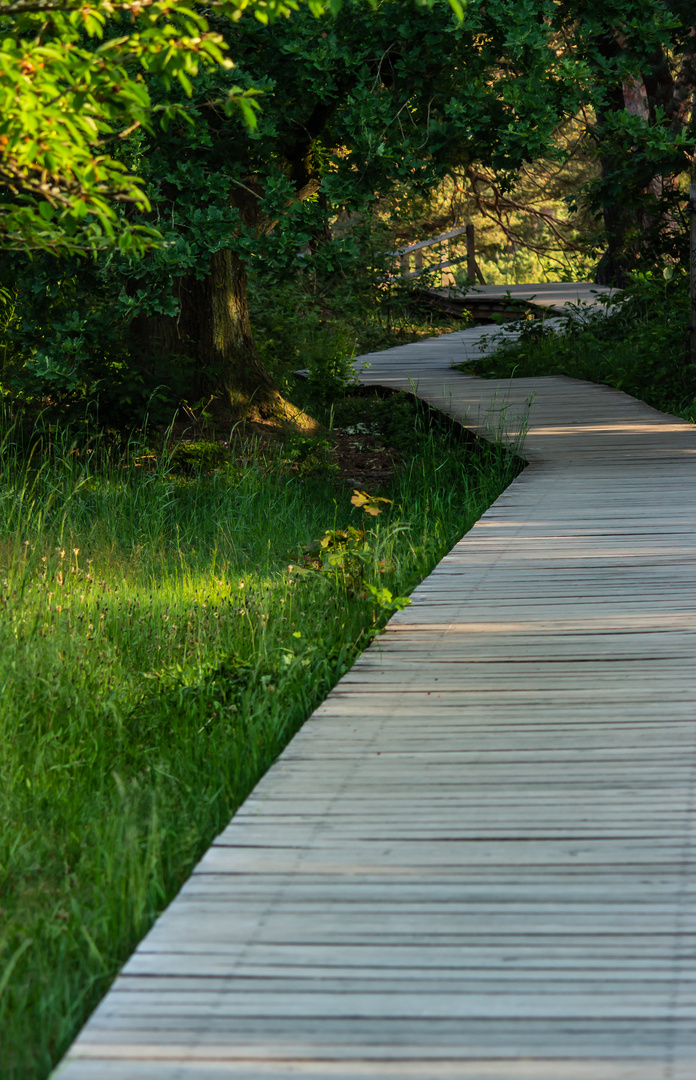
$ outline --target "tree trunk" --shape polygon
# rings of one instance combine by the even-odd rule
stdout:
[[[638,117],[649,127],[657,124],[675,135],[689,121],[693,100],[696,76],[694,34],[687,39],[677,77],[673,75],[666,55],[660,47],[644,60],[641,72],[610,88],[605,111],[597,110],[596,134],[599,142],[603,184],[607,195],[601,200],[607,239],[607,248],[596,270],[595,279],[599,284],[625,286],[628,282],[629,270],[638,266],[644,258],[653,259],[656,251],[672,255],[680,250],[682,225],[679,211],[679,167],[655,172],[648,156],[641,166],[631,169],[631,157],[637,148],[618,142],[612,146],[612,124],[606,123],[609,111],[622,112]],[[619,36],[610,35],[601,39],[599,51],[607,60],[616,57],[623,46]],[[608,152],[602,152],[602,143],[608,146]],[[611,133],[607,141],[605,131]]]
[[[635,217],[627,211],[618,201],[612,203],[607,200],[603,204],[602,209],[607,246],[595,270],[595,280],[597,284],[622,288],[626,287],[630,279],[629,274],[632,264],[632,254],[627,243],[627,237],[635,228]],[[601,163],[603,179],[607,178],[608,168],[615,168],[613,163],[607,164],[606,159],[602,158]]]
[[[254,345],[248,313],[246,268],[237,255],[227,248],[212,255],[209,261],[210,273],[203,280],[191,275],[176,280],[175,290],[180,306],[177,329],[180,344],[179,351],[193,360],[195,365],[194,393],[197,398],[219,397],[236,412],[246,412],[251,403],[261,410],[277,396],[276,388],[259,359]]]
[[[634,209],[627,200],[617,197],[616,191],[620,191],[623,180],[621,166],[614,154],[600,151],[600,163],[604,193],[612,192],[608,198],[605,193],[602,198],[602,214],[604,222],[607,246],[595,270],[595,282],[601,285],[607,285],[622,288],[628,284],[630,271],[633,261],[630,238],[635,239],[636,220]],[[603,129],[605,125],[605,114],[597,110],[597,130],[601,147]]]
[[[255,348],[248,313],[246,268],[242,260],[230,249],[223,249],[210,256],[208,275],[201,279],[191,274],[174,280],[174,292],[180,304],[179,315],[136,319],[131,328],[132,351],[145,363],[162,360],[171,367],[179,359],[183,368],[187,360],[191,363],[190,389],[182,397],[190,407],[203,404],[207,411],[222,418],[242,418],[293,423],[305,429],[313,425],[312,421],[282,398],[259,358]]]

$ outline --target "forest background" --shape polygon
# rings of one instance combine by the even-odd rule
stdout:
[[[350,355],[424,331],[422,310],[406,289],[384,285],[394,248],[472,220],[477,227],[479,262],[487,281],[585,277],[625,287],[631,274],[685,270],[688,262],[687,183],[693,145],[694,32],[689,4],[678,0],[563,3],[553,0],[494,0],[463,5],[445,0],[348,0],[325,5],[227,0],[206,8],[195,3],[84,4],[73,0],[5,0],[0,10],[4,25],[3,119],[0,123],[5,198],[0,208],[2,393],[14,402],[52,408],[63,418],[99,398],[102,421],[120,426],[141,422],[146,411],[162,420],[179,405],[230,415],[283,413],[293,367],[309,365],[318,378],[343,378]]]
[[[473,222],[479,268],[488,282],[591,279],[620,288],[605,312],[578,312],[562,333],[523,318],[517,341],[473,367],[482,375],[561,373],[610,383],[693,420],[696,413],[696,368],[689,346],[689,177],[693,153],[696,31],[691,0],[165,0],[0,0],[0,962],[0,1078],[44,1080],[139,939],[288,739],[423,577],[521,468],[513,453],[476,442],[406,397],[360,397],[352,383],[353,356],[463,326],[423,296],[440,274],[395,280],[399,247]],[[462,295],[470,286],[462,240],[453,239],[453,272]]]

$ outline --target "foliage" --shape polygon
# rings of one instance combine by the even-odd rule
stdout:
[[[575,109],[567,96],[563,120],[551,133],[543,155],[522,163],[514,178],[476,157],[453,162],[450,174],[419,203],[420,228],[414,234],[407,225],[402,237],[406,242],[441,233],[469,219],[476,225],[478,261],[488,282],[503,282],[592,277],[599,255],[609,241],[613,255],[600,268],[608,277],[625,275],[626,269],[660,268],[665,257],[684,261],[687,236],[684,181],[696,136],[694,109],[696,77],[693,5],[665,0],[645,4],[627,0],[607,4],[586,0],[582,3],[541,5],[555,49],[552,61],[576,89]],[[399,207],[414,202],[414,192],[398,192]],[[534,111],[533,84],[529,82],[525,94],[530,114]],[[464,285],[465,268],[456,277]]]
[[[541,101],[566,100],[562,83],[549,67],[553,54],[545,27],[521,29],[513,57],[509,53],[511,4],[470,5],[462,23],[451,20],[441,3],[431,11],[416,3],[385,0],[374,9],[360,0],[345,4],[318,36],[313,22],[301,14],[271,33],[251,23],[242,26],[234,47],[238,64],[232,72],[209,72],[197,80],[192,104],[198,122],[192,127],[172,127],[166,138],[159,134],[153,146],[153,196],[175,212],[196,238],[206,225],[210,239],[233,240],[240,215],[247,228],[247,250],[258,251],[262,233],[276,261],[317,237],[328,204],[333,210],[362,203],[400,181],[421,190],[450,167],[453,156],[481,159],[503,171],[514,171],[521,162],[544,153],[559,112]],[[251,133],[204,108],[211,97],[223,96],[230,85],[249,85],[265,91],[264,108],[257,129]],[[498,78],[493,85],[486,79],[494,70]],[[230,212],[229,194],[238,213]]]
[[[72,444],[59,429],[27,430],[4,427],[2,435],[0,550],[0,817],[0,889],[4,911],[0,953],[0,1073],[2,1080],[39,1080],[61,1054],[132,948],[180,886],[195,862],[299,725],[350,663],[388,613],[320,575],[297,586],[286,575],[288,551],[329,529],[350,495],[330,480],[287,473],[285,448],[263,454],[255,443],[234,447],[225,467],[182,475],[171,468],[171,455],[149,445]],[[509,454],[484,445],[470,448],[439,431],[406,397],[381,402],[363,399],[335,404],[336,424],[359,418],[409,449],[409,461],[388,496],[394,501],[379,542],[397,594],[406,594],[485,508],[518,470]],[[366,578],[379,592],[385,580],[377,569]]]
[[[299,267],[298,253],[320,235],[327,207],[370,201],[375,190],[400,178],[422,184],[441,166],[443,145],[460,139],[453,93],[471,92],[467,86],[457,88],[468,68],[458,68],[442,82],[442,57],[459,47],[460,24],[453,20],[448,3],[371,4],[352,0],[317,33],[317,21],[304,10],[270,28],[242,18],[235,26],[235,67],[207,67],[185,89],[157,78],[145,79],[150,111],[172,117],[165,130],[143,123],[123,144],[120,156],[143,178],[152,212],[128,214],[128,226],[159,230],[167,242],[144,258],[126,254],[104,256],[95,264],[75,259],[57,267],[48,259],[28,267],[19,259],[4,264],[4,277],[19,288],[18,350],[31,364],[13,376],[29,394],[67,401],[93,398],[98,386],[104,406],[119,415],[166,384],[176,398],[196,399],[191,358],[206,315],[202,311],[172,360],[172,348],[147,348],[148,326],[167,322],[179,328],[181,282],[208,276],[211,253],[230,246],[242,260],[272,263],[277,274]],[[252,131],[213,103],[252,92],[265,95],[257,127]],[[210,33],[225,34],[228,22],[216,7],[209,16]],[[330,389],[343,379],[341,363],[329,377]],[[499,26],[497,49],[505,43]],[[479,98],[492,93],[479,87]],[[407,130],[400,115],[410,116]]]
[[[329,439],[321,435],[309,436],[298,433],[290,433],[286,436],[283,462],[299,475],[303,477],[320,474],[329,475],[336,472],[337,466],[331,459],[332,444]]]
[[[147,82],[156,78],[166,92],[176,80],[188,96],[201,66],[233,66],[224,55],[225,44],[220,34],[210,31],[198,0],[138,4],[98,0],[88,5],[79,0],[5,0],[0,9],[0,178],[6,199],[0,206],[0,245],[7,249],[45,249],[59,253],[90,250],[118,242],[122,249],[139,251],[157,234],[143,225],[131,224],[114,207],[119,203],[150,208],[142,185],[114,154],[122,140],[141,127],[152,130],[153,112],[166,124],[183,115],[180,105],[164,101],[153,110]],[[234,102],[245,110],[248,121],[253,119],[253,100],[246,94],[226,100],[226,108]],[[237,0],[223,0],[227,13],[238,17],[244,5]]]
[[[565,0],[556,6],[556,18],[563,31],[564,53],[572,62],[586,105],[585,121],[601,167],[599,175],[577,194],[592,211],[603,216],[608,248],[595,280],[625,286],[630,271],[655,269],[665,257],[684,261],[686,250],[685,201],[678,180],[688,169],[696,135],[695,91],[696,87],[696,41],[692,3],[680,0],[585,0],[581,5]]]
[[[299,369],[307,371],[307,402],[329,403],[355,382],[354,357],[460,327],[462,323],[423,306],[417,297],[418,282],[386,286],[383,279],[392,266],[386,253],[395,246],[395,229],[405,223],[369,209],[346,228],[335,227],[335,235],[321,246],[315,257],[298,260],[298,264],[281,272],[273,265],[255,259],[249,279],[249,308],[256,344],[262,360],[277,382],[294,399],[299,393],[291,372]]]
[[[609,119],[600,127],[591,117],[607,111],[611,88],[640,71],[648,51],[673,40],[678,58],[689,53],[681,8],[671,30],[661,15],[661,0],[653,1],[644,30],[638,30],[632,0],[617,0],[610,10],[588,2],[573,14],[565,5],[543,5],[543,19],[532,1],[470,4],[458,22],[446,3],[349,0],[317,22],[306,7],[270,27],[248,18],[234,23],[234,66],[207,65],[185,88],[148,75],[144,82],[152,115],[174,113],[166,129],[144,123],[123,144],[120,156],[142,178],[152,211],[128,214],[128,226],[159,230],[167,242],[144,259],[121,254],[88,266],[7,265],[5,283],[20,283],[14,351],[30,362],[12,376],[30,396],[68,403],[99,395],[115,422],[163,396],[192,403],[204,393],[196,384],[214,371],[198,354],[209,312],[181,321],[186,282],[205,280],[213,253],[229,248],[264,292],[254,301],[262,358],[272,370],[283,366],[288,321],[297,318],[292,282],[304,289],[313,275],[324,295],[338,284],[343,295],[362,303],[390,338],[392,313],[401,320],[409,302],[394,289],[388,304],[378,281],[376,242],[351,295],[350,278],[370,245],[365,234],[379,224],[379,209],[392,200],[395,214],[419,203],[422,219],[434,189],[467,191],[458,214],[475,204],[510,242],[543,249],[555,229],[586,263],[600,236],[585,212],[582,239],[544,199],[588,197],[594,213],[604,201],[626,202],[627,195],[592,161],[587,139],[594,139],[603,162],[609,161]],[[308,368],[318,397],[328,398],[349,379],[359,317],[335,326],[335,349],[324,351],[321,304],[311,303],[311,316],[297,337],[309,350],[296,366]],[[611,131],[625,130],[645,161],[664,173],[684,165],[684,135],[614,108]],[[254,93],[264,103],[253,130],[213,103]],[[633,28],[616,54],[600,64],[602,34],[611,33],[612,20],[629,19]],[[210,33],[224,37],[231,23],[223,11],[213,8],[206,17]],[[535,195],[539,182],[529,163],[545,159],[549,189]],[[175,342],[154,346],[148,336],[166,323]],[[553,170],[575,153],[578,161],[562,184]],[[285,313],[266,303],[265,290],[286,305]],[[244,311],[242,271],[235,303]],[[680,230],[675,224],[667,238],[677,249]],[[638,172],[624,171],[635,188]],[[348,217],[352,228],[338,227]]]
[[[362,509],[368,515],[372,517],[376,517],[383,513],[379,503],[391,504],[392,500],[377,496],[371,496],[365,491],[355,489],[350,501],[352,505]]]
[[[0,346],[6,349],[7,361],[0,377],[3,392],[17,402],[50,409],[54,419],[69,417],[74,424],[76,411],[84,412],[85,404],[99,401],[100,415],[111,424],[125,426],[143,422],[146,413],[168,421],[177,402],[184,397],[191,366],[182,358],[176,366],[155,360],[148,366],[130,362],[126,300],[117,294],[126,287],[110,259],[103,264],[95,261],[37,253],[31,260],[9,253],[0,265],[0,281],[10,285],[13,297],[11,321],[0,323]]]
[[[189,399],[193,364],[184,357],[153,356],[147,361],[131,358],[129,322],[132,316],[128,279],[112,258],[101,263],[38,255],[28,262],[21,258],[4,263],[5,280],[14,283],[7,324],[0,316],[0,350],[5,349],[7,361],[0,373],[1,391],[36,407],[48,407],[54,419],[84,412],[84,402],[98,399],[101,421],[123,427],[141,424],[145,415],[166,425],[181,399]],[[390,346],[452,328],[452,320],[417,310],[411,289],[385,290],[378,279],[386,271],[377,251],[393,247],[393,234],[368,214],[356,229],[325,244],[315,258],[297,258],[293,264],[253,259],[249,290],[252,325],[260,357],[285,394],[295,395],[294,369],[308,369],[313,400],[329,401],[355,379],[351,361],[356,354]],[[148,310],[157,315],[156,297],[149,295]],[[161,304],[159,314],[177,309]]]
[[[182,23],[166,22],[161,4],[148,5],[132,15],[120,6],[87,8],[67,0],[40,16],[27,0],[0,7],[0,16],[31,28],[48,19],[45,35],[60,41],[66,23],[66,59],[124,51],[124,75],[136,89],[109,100],[107,66],[83,92],[104,94],[79,112],[86,127],[99,106],[99,148],[82,131],[84,170],[113,161],[115,185],[139,174],[137,192],[107,227],[115,187],[100,192],[103,215],[79,211],[71,240],[68,204],[45,220],[54,211],[41,195],[22,190],[7,204],[14,213],[29,213],[49,250],[110,243],[109,228],[120,228],[124,248],[158,232],[165,242],[142,259],[136,250],[87,261],[5,260],[2,284],[14,290],[16,314],[9,347],[12,354],[11,384],[30,397],[64,406],[98,396],[116,424],[162,399],[195,403],[213,367],[196,357],[208,313],[181,322],[186,282],[205,280],[213,253],[229,248],[269,295],[254,300],[262,357],[271,368],[283,368],[285,343],[309,353],[295,366],[308,368],[318,397],[328,398],[350,378],[349,362],[359,336],[369,349],[356,309],[362,302],[377,341],[393,338],[391,317],[404,322],[409,300],[393,288],[388,304],[378,280],[376,242],[351,293],[350,278],[369,247],[366,235],[390,201],[396,218],[407,205],[421,221],[440,217],[432,192],[460,217],[475,206],[490,231],[482,239],[487,275],[538,274],[541,264],[514,251],[522,244],[542,254],[555,234],[577,252],[561,276],[584,269],[602,237],[592,215],[605,212],[619,276],[624,255],[645,271],[668,250],[676,262],[684,255],[683,193],[676,181],[695,133],[686,109],[693,84],[693,46],[688,7],[679,2],[623,0],[575,5],[498,0],[468,5],[458,21],[445,1],[350,0],[327,7],[317,23],[318,5],[259,6],[235,0],[210,8],[175,6]],[[338,284],[357,315],[333,323],[332,349],[323,350],[322,304],[311,301],[309,319],[294,338],[284,324],[299,317],[292,283],[304,291],[313,275],[324,295]],[[55,97],[48,83],[46,93],[66,124],[73,124],[73,99]],[[265,25],[253,18],[229,22],[245,8],[270,18],[293,8],[293,17]],[[252,127],[241,124],[234,102],[259,102]],[[33,94],[49,76],[35,64],[22,77]],[[176,340],[154,348],[147,335],[166,323]],[[166,64],[157,50],[158,35],[177,29]],[[220,63],[224,40],[232,27],[234,65]],[[557,212],[560,199],[585,210],[574,221]],[[503,239],[509,248],[500,273],[492,260]],[[211,51],[194,49],[191,18]],[[74,153],[62,127],[61,153]],[[21,123],[12,111],[8,119],[17,138]],[[239,310],[245,308],[240,271]],[[187,64],[200,64],[190,79]]]
[[[178,123],[145,139],[139,160],[154,211],[142,221],[162,228],[168,244],[147,259],[121,265],[123,288],[111,281],[112,295],[119,294],[119,314],[131,321],[163,317],[177,323],[187,279],[204,280],[210,273],[210,254],[229,248],[244,267],[253,262],[272,266],[277,275],[295,272],[306,249],[319,258],[330,216],[369,206],[376,196],[399,184],[423,191],[450,168],[452,158],[475,156],[504,171],[513,172],[522,160],[540,154],[559,115],[547,106],[531,122],[524,109],[536,110],[540,102],[564,96],[563,85],[548,69],[549,39],[543,28],[525,37],[512,61],[505,56],[509,41],[509,2],[468,10],[462,23],[455,21],[444,2],[427,9],[414,1],[386,0],[374,8],[361,0],[350,0],[318,33],[315,21],[302,12],[270,31],[251,21],[240,23],[235,41],[236,68],[205,71],[196,80],[188,110],[193,124]],[[264,105],[253,133],[209,106],[211,100],[224,99],[233,87],[262,91]],[[196,328],[177,347],[182,356],[195,347]],[[534,102],[525,104],[518,90],[533,82]],[[241,272],[237,303],[243,306]],[[327,265],[335,248],[322,254]]]
[[[491,378],[563,375],[607,384],[643,400],[656,408],[696,422],[696,366],[691,362],[688,347],[689,319],[689,283],[687,274],[668,265],[662,275],[635,272],[628,291],[614,295],[604,311],[579,307],[560,330],[547,327],[542,321],[522,322],[520,336],[509,340],[502,332],[499,352],[462,365],[463,369]],[[518,332],[514,323],[509,327]]]
[[[368,534],[364,522],[362,527],[348,526],[344,529],[330,528],[320,538],[309,545],[305,545],[302,551],[302,565],[290,565],[289,572],[305,577],[320,574],[345,591],[346,595],[371,600],[380,610],[403,610],[410,602],[407,597],[395,597],[386,586],[379,587],[368,581],[368,572],[377,570],[380,574],[391,573],[395,568],[388,560],[380,557],[380,547],[392,540],[392,536],[380,537],[377,531],[371,529]],[[379,504],[391,505],[393,501],[383,497],[371,495],[356,489],[350,501],[356,507],[361,508],[369,517],[378,517],[384,508]]]
[[[173,448],[169,458],[172,467],[190,473],[206,472],[221,467],[229,456],[224,445],[214,441],[206,440],[185,439]]]
[[[210,6],[199,0],[148,0],[144,3],[114,0],[4,0],[0,8],[0,187],[7,201],[0,203],[0,247],[18,250],[44,249],[57,253],[93,251],[117,243],[122,250],[138,253],[162,236],[158,229],[129,221],[118,205],[148,211],[150,203],[141,181],[124,166],[120,147],[137,129],[154,133],[154,124],[194,123],[194,116],[180,101],[169,96],[175,82],[190,99],[197,76],[205,69],[234,70],[220,26],[227,32],[248,11],[264,26],[299,9],[302,0],[217,0],[214,9],[216,30],[209,27]],[[241,117],[252,131],[257,126],[258,88],[227,85],[224,95],[206,102],[220,112]],[[341,8],[341,0],[306,0],[313,16]],[[458,0],[449,0],[454,11],[462,12]],[[151,89],[158,86],[157,103],[153,102]]]

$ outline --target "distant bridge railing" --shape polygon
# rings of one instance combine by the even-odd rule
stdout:
[[[442,271],[442,284],[452,284],[452,275],[445,273],[449,268],[464,261],[467,263],[467,277],[472,281],[478,280],[482,284],[486,284],[475,257],[475,232],[473,223],[468,224],[432,238],[386,253],[399,259],[400,265],[400,273],[388,275],[387,281],[406,280],[416,278],[426,271]],[[434,263],[423,264],[423,250],[445,244],[447,257]],[[458,256],[453,255],[453,241],[462,235],[466,235],[466,254]],[[413,257],[414,269],[409,268]]]

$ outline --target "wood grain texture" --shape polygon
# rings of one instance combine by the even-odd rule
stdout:
[[[498,327],[466,330],[358,359],[362,382],[410,390],[487,438],[513,439],[525,426],[528,467],[412,595],[412,606],[397,615],[308,721],[198,865],[189,881],[137,950],[59,1068],[62,1080],[692,1080],[696,1073],[696,896],[694,800],[696,796],[696,429],[609,388],[562,378],[484,381],[451,369],[451,365],[490,347]]]

